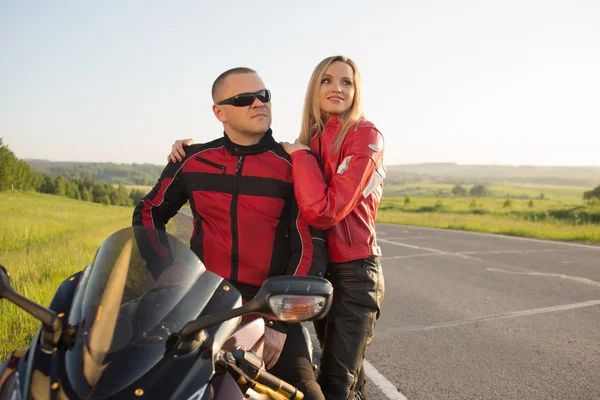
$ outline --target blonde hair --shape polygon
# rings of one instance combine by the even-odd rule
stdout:
[[[335,62],[344,62],[352,68],[353,72],[353,83],[355,91],[353,102],[349,109],[338,117],[341,126],[334,142],[334,147],[337,151],[343,142],[351,126],[355,124],[362,118],[361,89],[362,83],[360,75],[356,65],[352,60],[347,57],[339,55],[326,58],[319,63],[313,72],[309,82],[305,98],[301,129],[299,137],[299,142],[306,145],[310,145],[310,140],[316,135],[321,133],[326,123],[322,114],[320,104],[320,92],[321,82],[326,71],[331,64]]]

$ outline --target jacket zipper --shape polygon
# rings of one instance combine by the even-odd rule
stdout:
[[[230,280],[233,282],[237,282],[238,277],[239,259],[238,223],[237,222],[237,204],[239,192],[239,187],[243,164],[244,156],[240,156],[236,165],[236,174],[230,212],[231,220],[232,242],[232,266]]]
[[[350,234],[350,232],[346,218],[345,217],[342,221],[345,229],[347,241],[348,245],[351,246],[352,244]]]
[[[319,139],[318,137],[319,145],[319,160],[321,164],[322,162],[322,133],[323,132],[319,133]]]
[[[226,172],[226,166],[221,165],[204,158],[198,156],[197,155],[196,160],[205,164],[219,169],[224,173]]]

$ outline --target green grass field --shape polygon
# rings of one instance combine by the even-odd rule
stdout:
[[[558,186],[530,184],[519,184],[507,183],[502,185],[498,184],[492,185],[486,185],[491,192],[493,197],[504,198],[508,196],[516,198],[524,195],[534,199],[538,197],[543,193],[545,198],[549,200],[561,202],[576,202],[581,203],[584,192],[592,189],[585,187]],[[416,184],[394,185],[386,185],[384,189],[384,195],[387,197],[395,197],[408,195],[412,197],[439,197],[440,192],[443,197],[451,197],[451,191],[454,185],[450,184],[422,183],[414,183]],[[462,185],[467,191],[471,189],[473,185]]]
[[[45,306],[49,304],[58,285],[72,274],[82,269],[92,261],[98,247],[111,233],[131,225],[132,208],[108,206],[37,193],[5,192],[0,194],[0,262],[9,270],[13,287],[21,294]],[[5,300],[0,300],[0,360],[4,359],[8,352],[26,345],[40,325],[38,321]]]
[[[479,199],[451,197],[450,193],[453,185],[434,184],[386,185],[378,216],[379,222],[493,233],[539,238],[597,243],[600,242],[600,208],[588,205],[582,200],[583,192],[591,189],[585,188],[536,185],[496,185],[488,186],[494,197],[487,197]],[[472,185],[463,185],[468,191]],[[519,199],[522,196],[529,196],[526,200]],[[405,201],[406,196],[410,197],[410,203]],[[540,199],[540,193],[544,193],[544,199]],[[507,204],[507,195],[512,199]]]
[[[129,190],[137,189],[141,190],[145,193],[147,193],[151,191],[153,187],[154,186],[136,185],[124,185],[125,188]],[[119,185],[114,185],[117,186]]]

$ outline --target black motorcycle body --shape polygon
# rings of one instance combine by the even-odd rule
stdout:
[[[173,236],[151,228],[134,227],[115,232],[101,245],[92,264],[65,280],[59,287],[48,309],[36,304],[14,292],[4,268],[0,267],[0,298],[6,298],[42,321],[42,326],[26,351],[16,352],[0,367],[0,400],[51,399],[187,399],[302,398],[302,393],[263,370],[260,358],[262,319],[244,330],[238,328],[243,315],[254,314],[291,322],[299,322],[322,318],[330,308],[333,288],[327,280],[315,277],[274,277],[267,280],[253,299],[244,305],[241,295],[228,281],[210,272],[189,248]]]

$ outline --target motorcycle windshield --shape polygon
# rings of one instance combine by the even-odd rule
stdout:
[[[107,398],[138,382],[142,382],[153,374],[148,372],[156,368],[165,357],[166,348],[165,344],[170,334],[181,330],[186,323],[197,318],[209,301],[218,292],[223,279],[207,270],[197,256],[184,244],[166,232],[144,227],[132,227],[117,232],[109,237],[100,247],[93,262],[76,293],[69,317],[69,324],[76,337],[74,346],[65,352],[65,368],[70,387],[74,389],[79,397],[89,399]],[[173,376],[169,380],[176,380],[183,377]]]

